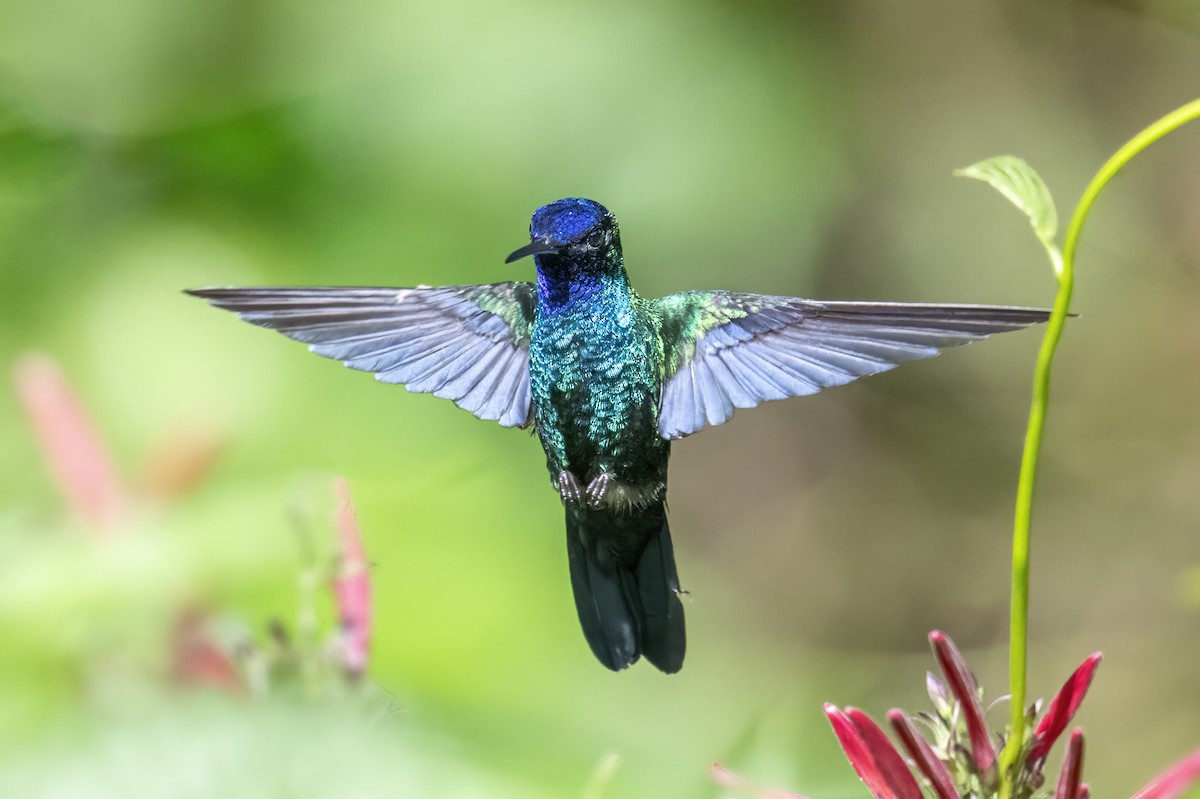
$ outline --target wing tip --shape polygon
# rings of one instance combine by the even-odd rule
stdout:
[[[219,287],[205,286],[207,287],[189,288],[182,289],[183,294],[209,300],[219,295],[221,292],[226,291],[232,287]]]
[[[236,311],[253,299],[255,289],[231,286],[207,286],[203,287],[182,289],[183,294],[201,299],[218,308]]]

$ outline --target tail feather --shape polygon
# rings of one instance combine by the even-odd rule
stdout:
[[[631,592],[622,578],[622,572],[611,564],[603,564],[600,558],[588,551],[582,536],[568,534],[568,551],[571,575],[579,618],[587,641],[598,659],[610,670],[621,670],[636,661],[639,655],[639,635],[637,617],[630,605],[630,596],[636,597],[636,586]]]
[[[621,670],[637,661],[642,654],[663,672],[674,673],[681,668],[686,647],[684,619],[668,524],[662,502],[632,513],[606,509],[591,509],[573,505],[567,506],[566,517],[569,562],[576,605],[583,632],[594,654],[608,669]]]
[[[681,669],[686,648],[686,636],[682,604],[679,597],[680,591],[669,528],[664,514],[660,530],[650,537],[638,563],[636,575],[643,614],[643,653],[650,662],[665,673],[676,673]]]

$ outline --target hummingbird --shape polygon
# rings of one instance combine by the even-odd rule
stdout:
[[[620,671],[643,657],[665,674],[681,670],[686,648],[684,613],[666,509],[667,473],[671,442],[731,419],[735,410],[822,390],[894,368],[902,362],[935,356],[939,350],[1046,321],[1050,311],[1028,307],[828,301],[717,290],[685,291],[650,300],[639,296],[628,280],[616,217],[597,201],[568,197],[538,208],[531,218],[529,242],[507,256],[506,264],[532,256],[537,279],[478,285],[401,288],[329,287],[230,287],[187,290],[257,326],[273,329],[350,368],[373,373],[378,380],[448,399],[479,418],[508,427],[533,428],[545,452],[550,482],[564,506],[569,570],[578,617],[593,654],[608,669]]]

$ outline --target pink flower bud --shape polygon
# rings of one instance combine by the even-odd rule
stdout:
[[[1082,729],[1076,728],[1071,734],[1059,781],[1056,787],[1055,799],[1079,799],[1084,749],[1084,738]]]

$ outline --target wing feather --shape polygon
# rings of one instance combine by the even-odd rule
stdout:
[[[528,343],[537,295],[533,284],[515,282],[473,286],[398,288],[267,287],[198,289],[187,292],[234,313],[247,322],[274,330],[303,343],[318,355],[341,361],[350,368],[374,373],[381,382],[404,384],[410,391],[429,393],[448,399],[481,418],[499,421],[503,426],[526,426],[530,420]]]
[[[702,398],[705,416],[709,424],[719,424],[733,414],[733,406],[726,393],[724,385],[713,372],[711,365],[718,359],[700,358],[693,362],[696,383],[699,389],[698,395]]]
[[[666,373],[660,406],[659,433],[668,439],[689,435],[708,425],[721,424],[732,416],[735,408],[753,407],[764,401],[809,394],[890,369],[906,361],[935,356],[942,349],[1046,321],[1050,312],[1044,309],[1000,306],[838,302],[821,302],[795,298],[724,292],[684,292],[655,300],[666,359]]]

